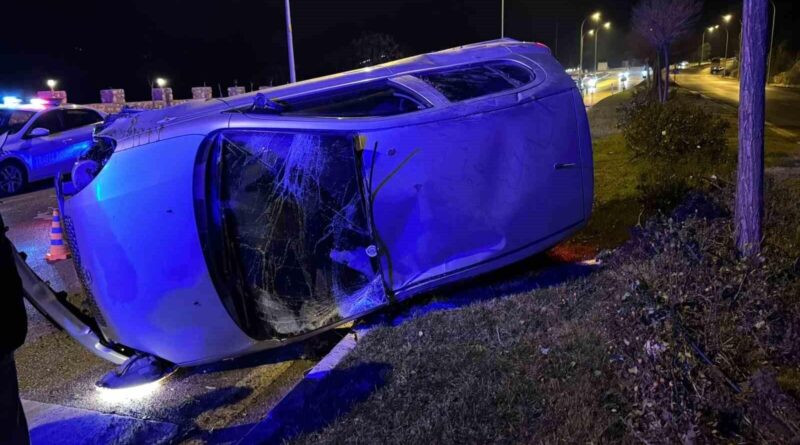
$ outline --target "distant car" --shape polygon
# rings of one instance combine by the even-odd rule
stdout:
[[[119,364],[129,357],[155,357],[178,366],[207,363],[285,344],[443,285],[492,271],[547,249],[582,228],[589,219],[593,198],[592,145],[584,103],[575,85],[544,45],[502,39],[448,50],[219,100],[200,101],[119,118],[98,134],[96,142],[74,169],[94,175],[74,186],[74,194],[66,196],[67,182],[56,180],[56,192],[77,274],[85,289],[90,314],[81,313],[53,295],[21,259],[17,262],[31,301],[95,354]]]
[[[582,81],[584,90],[592,93],[596,91],[598,81],[598,77],[595,75],[586,75]]]
[[[678,69],[685,69],[689,67],[689,62],[687,61],[681,61],[677,66]]]
[[[710,70],[711,74],[716,74],[720,73],[724,71],[724,67],[720,58],[712,58],[711,61],[711,66]]]
[[[8,99],[0,107],[0,195],[9,195],[17,193],[24,189],[29,182],[55,177],[60,172],[68,172],[80,155],[90,148],[94,126],[103,120],[105,114],[89,108],[73,105],[50,106],[34,100],[35,104],[23,105]]]

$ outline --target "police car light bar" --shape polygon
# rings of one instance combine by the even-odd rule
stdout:
[[[10,106],[17,105],[21,104],[22,100],[18,98],[13,96],[4,96],[3,99],[3,105]]]

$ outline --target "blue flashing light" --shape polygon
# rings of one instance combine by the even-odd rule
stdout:
[[[3,99],[3,105],[9,106],[20,105],[23,101],[17,97],[13,96],[4,96]]]

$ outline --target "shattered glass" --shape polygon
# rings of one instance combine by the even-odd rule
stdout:
[[[220,142],[219,171],[220,209],[229,228],[225,230],[237,257],[244,302],[257,316],[267,333],[280,336],[296,335],[314,330],[351,316],[360,314],[388,302],[373,260],[367,253],[371,240],[356,174],[353,135],[251,131],[224,132]]]

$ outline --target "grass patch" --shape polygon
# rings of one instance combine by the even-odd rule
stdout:
[[[397,326],[376,328],[338,368],[342,372],[378,362],[391,370],[385,384],[317,431],[293,438],[295,443],[603,443],[607,442],[694,443],[788,443],[800,436],[800,304],[800,201],[770,197],[800,196],[798,173],[772,174],[767,189],[766,236],[763,256],[755,261],[740,261],[733,250],[732,183],[721,180],[701,194],[691,190],[688,200],[668,214],[644,214],[640,196],[641,165],[632,163],[619,134],[595,138],[596,202],[592,223],[571,243],[590,243],[594,246],[618,247],[601,255],[604,267],[595,274],[552,287],[515,293],[514,286],[492,285],[473,290],[495,297],[458,309],[428,313]],[[768,160],[786,168],[793,152],[784,145],[773,151],[768,137]],[[717,107],[698,98],[697,106]]]
[[[629,151],[617,126],[617,108],[630,101],[636,90],[632,90],[612,96],[600,102],[589,110],[590,125],[592,129],[595,170],[595,198],[592,216],[587,227],[568,241],[557,247],[556,251],[581,252],[583,257],[590,258],[600,251],[617,247],[630,238],[631,229],[658,212],[645,205],[649,198],[641,193],[649,187],[642,183],[643,175],[649,173],[640,163],[632,162],[633,153]],[[702,98],[681,88],[675,88],[676,94],[692,106],[702,107],[726,120],[730,124],[725,136],[727,150],[725,161],[714,165],[688,163],[688,168],[706,173],[704,178],[693,178],[690,189],[704,191],[732,180],[738,142],[738,116],[735,108]],[[767,128],[765,138],[765,166],[770,169],[793,167],[800,167],[800,145]],[[712,175],[718,179],[711,180]]]
[[[342,372],[372,363],[392,369],[385,385],[375,389],[364,401],[341,413],[322,429],[293,439],[298,444],[345,443],[562,443],[648,442],[657,443],[698,442],[787,442],[798,436],[800,408],[796,394],[800,369],[800,339],[795,332],[800,323],[800,258],[787,256],[789,251],[768,241],[762,261],[738,261],[732,249],[732,225],[724,193],[711,200],[699,196],[669,217],[658,217],[645,224],[633,239],[604,257],[605,268],[590,276],[555,287],[508,295],[499,287],[489,289],[497,298],[454,310],[430,313],[395,327],[381,327],[370,333],[338,368]],[[782,233],[782,225],[800,213],[800,203],[784,200],[769,210],[767,233]],[[793,185],[784,182],[770,185],[769,194],[787,193]]]

